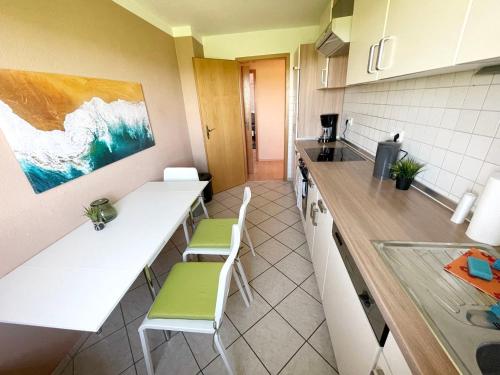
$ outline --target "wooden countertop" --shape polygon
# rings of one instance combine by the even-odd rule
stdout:
[[[458,374],[459,372],[448,355],[434,335],[414,303],[377,253],[371,242],[373,240],[390,240],[420,242],[472,242],[465,236],[466,224],[453,224],[450,220],[452,212],[414,188],[407,191],[396,190],[392,180],[381,181],[372,177],[373,165],[372,161],[357,161],[337,163],[325,163],[311,162],[304,149],[319,146],[316,141],[295,141],[296,147],[312,175],[323,198],[374,298],[410,367],[415,374]],[[340,142],[336,142],[335,147],[346,147]]]

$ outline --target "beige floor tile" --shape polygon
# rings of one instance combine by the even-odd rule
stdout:
[[[142,323],[146,314],[138,318],[127,325],[127,331],[131,349],[133,357],[135,362],[139,361],[144,356],[139,336],[138,329]],[[164,332],[160,330],[148,330],[147,333],[151,350],[153,350],[166,341],[166,338]]]
[[[243,335],[253,350],[262,361],[271,374],[277,374],[300,347],[304,343],[304,339],[299,336],[288,324],[288,323],[273,310],[248,331]]]
[[[233,206],[242,204],[242,200],[241,198],[239,199],[233,196],[232,196],[220,201],[225,207],[230,208]]]
[[[282,186],[286,186],[286,182],[282,181],[269,181],[265,182],[261,185],[269,189],[273,190]]]
[[[227,355],[234,371],[235,375],[267,375],[268,373],[266,369],[252,351],[244,339],[240,337],[239,339],[226,350]],[[222,375],[227,373],[224,365],[220,357],[219,357],[203,370],[203,375]]]
[[[323,308],[321,304],[300,288],[297,288],[280,303],[276,308],[276,309],[304,338],[308,339],[325,319]]]
[[[277,219],[288,225],[292,225],[300,221],[300,217],[299,214],[294,212],[290,210],[285,210],[275,215]]]
[[[270,218],[270,216],[262,211],[258,209],[255,210],[246,214],[246,220],[250,222],[255,225],[257,225],[262,222]]]
[[[299,286],[308,293],[319,302],[321,303],[321,297],[320,292],[318,288],[317,281],[315,274],[310,275],[307,279]]]
[[[102,325],[100,334],[95,333],[91,333],[88,338],[78,351],[82,351],[92,345],[101,340],[112,333],[125,326],[120,305],[118,305],[113,311],[103,325]]]
[[[310,375],[337,375],[336,371],[308,344],[306,343],[285,367],[280,374],[287,375],[307,374]]]
[[[272,216],[273,216],[283,211],[285,208],[273,202],[271,202],[259,208],[262,210],[262,211]]]
[[[207,204],[207,209],[210,216],[212,216],[221,211],[226,210],[224,209],[228,208],[219,201],[214,200]]]
[[[291,252],[290,254],[275,265],[277,268],[293,281],[297,284],[301,283],[309,277],[313,272],[312,263],[306,260],[294,252]]]
[[[265,259],[271,264],[275,264],[289,254],[291,251],[289,248],[273,238],[272,238],[255,248],[255,251]]]
[[[325,360],[332,366],[337,369],[336,361],[328,328],[326,320],[320,326],[308,341]]]
[[[306,242],[306,239],[304,234],[290,227],[275,236],[275,238],[293,250],[297,249],[298,247]]]
[[[271,264],[258,254],[254,256],[250,251],[244,255],[240,257],[241,262],[246,275],[248,280],[252,280],[272,266]]]
[[[258,186],[254,187],[251,187],[251,191],[253,195],[261,195],[265,193],[270,191],[271,190],[261,185]]]
[[[218,351],[214,351],[212,346],[213,336],[209,334],[193,333],[185,333],[184,335],[190,348],[194,355],[199,366],[203,368],[219,355]],[[240,335],[229,319],[225,318],[220,329],[221,339],[227,349]]]
[[[160,275],[170,271],[173,265],[177,263],[182,261],[182,257],[180,253],[177,249],[171,249],[166,252],[162,252],[158,255],[153,263],[152,262],[151,268],[156,275]],[[182,248],[183,249],[186,247]]]
[[[253,295],[254,299],[250,307],[246,307],[241,297],[240,293],[236,293],[229,297],[227,301],[226,314],[237,329],[241,333],[245,332],[268,312],[272,307],[258,294],[254,292]]]
[[[244,185],[240,185],[232,188],[226,191],[234,197],[239,198],[240,198],[240,200],[243,195],[244,190],[245,186]]]
[[[309,249],[307,243],[304,243],[296,249],[294,251],[298,254],[302,256],[304,258],[309,261],[311,261],[311,258]]]
[[[299,232],[303,234],[305,234],[305,233],[302,222],[300,219],[299,221],[291,226],[293,228]]]
[[[127,324],[137,318],[146,313],[149,309],[153,302],[152,298],[147,285],[145,283],[144,285],[131,291],[127,292],[120,302],[122,308],[124,319]],[[159,291],[159,286],[155,279],[154,283],[156,290]]]
[[[109,375],[115,375],[125,370],[133,364],[133,360],[128,343],[125,327],[119,330],[103,339],[94,345],[77,354],[74,359],[74,375],[92,375],[96,374]]]
[[[274,306],[282,300],[291,292],[296,288],[296,285],[276,269],[272,267],[259,276],[251,282],[251,286],[272,306]]]
[[[260,195],[263,197],[270,200],[270,201],[274,201],[284,196],[280,193],[276,191],[270,190]]]
[[[274,236],[287,228],[288,228],[288,226],[280,221],[273,217],[272,217],[257,225],[259,228],[263,230],[267,233],[272,236]]]
[[[257,227],[255,227],[248,229],[248,231],[249,235],[254,247],[258,246],[270,238],[270,236],[266,233]],[[244,242],[248,245],[246,236],[243,236],[243,242]]]
[[[152,359],[155,370],[155,374],[170,375],[195,375],[200,371],[182,333],[178,333],[169,340],[156,349],[152,351]],[[143,358],[140,361],[136,363],[137,375],[146,375],[146,369]]]
[[[237,216],[237,214],[231,210],[230,209],[226,209],[224,210],[219,212],[213,215],[213,218],[236,218]]]
[[[289,196],[284,196],[280,198],[275,200],[274,201],[274,202],[286,208],[288,208],[292,207],[296,205],[296,200]]]
[[[285,185],[279,186],[273,189],[276,191],[280,193],[285,194],[293,193],[294,191],[294,190],[291,184],[287,184]]]
[[[221,192],[213,195],[213,199],[220,202],[221,201],[229,197],[232,197],[232,195],[227,192]],[[208,203],[209,204],[213,202]]]
[[[252,197],[251,202],[251,203],[254,207],[259,208],[266,205],[270,203],[271,201],[261,196],[255,196],[257,197]]]
[[[126,370],[123,372],[119,374],[121,375],[136,375],[136,373],[135,366],[133,365],[131,366]]]

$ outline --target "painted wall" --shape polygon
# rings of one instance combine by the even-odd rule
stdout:
[[[193,57],[203,57],[204,53],[202,44],[192,37],[188,36],[175,38],[175,45],[179,70],[182,87],[183,98],[189,135],[192,149],[192,154],[195,167],[201,172],[208,172],[208,167],[203,136],[197,91],[193,66]]]
[[[420,182],[456,202],[469,190],[480,195],[492,171],[500,171],[500,75],[487,74],[474,76],[472,71],[466,71],[419,78],[377,83],[347,88],[345,92],[344,112],[340,132],[344,131],[346,118],[353,117],[353,124],[346,132],[347,139],[375,154],[378,141],[388,139],[390,132],[404,132],[403,147],[413,157],[426,164],[424,172],[417,177]]]
[[[318,26],[309,26],[297,28],[269,30],[252,32],[220,35],[206,36],[202,39],[204,49],[205,57],[228,59],[234,59],[240,57],[260,56],[273,54],[290,53],[290,87],[294,87],[294,77],[296,76],[292,67],[299,63],[293,61],[292,56],[300,44],[311,43],[315,41],[319,34]],[[287,174],[290,179],[292,175],[292,165],[294,162],[293,152],[294,148],[293,144],[295,131],[294,130],[296,94],[291,88],[288,92],[289,104],[288,109],[289,113],[288,117],[289,121],[288,142],[288,159]]]
[[[285,106],[286,85],[285,66],[285,59],[275,59],[273,60],[260,60],[254,61],[248,64],[249,68],[256,71],[255,76],[255,104],[257,135],[257,150],[259,160],[283,160],[284,138]]]
[[[192,166],[192,157],[184,112],[181,87],[173,38],[164,33],[110,1],[92,0],[53,0],[42,5],[36,0],[3,0],[0,15],[2,53],[0,55],[0,68],[60,73],[141,82],[156,142],[156,146],[39,195],[35,195],[7,143],[0,131],[0,195],[3,201],[0,216],[0,276],[5,274],[83,222],[82,206],[99,197],[105,196],[116,200],[149,180],[160,180],[164,166]],[[64,354],[80,336],[78,332],[0,325],[0,374],[49,374]]]

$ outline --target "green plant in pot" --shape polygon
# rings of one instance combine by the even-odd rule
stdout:
[[[408,190],[410,187],[415,177],[423,170],[424,164],[418,162],[412,158],[403,158],[392,165],[391,170],[391,174],[392,178],[396,180],[396,188],[400,190]]]
[[[92,207],[85,207],[84,210],[84,216],[88,217],[92,222],[94,224],[94,228],[97,232],[105,228],[105,223],[103,222],[100,209],[98,207],[94,207],[90,206]]]

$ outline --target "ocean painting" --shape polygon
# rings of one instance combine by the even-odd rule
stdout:
[[[111,163],[153,146],[155,144],[149,120],[141,85],[136,83],[44,73],[40,73],[9,70],[0,70],[0,126],[23,171],[36,193],[40,193],[92,172]]]

